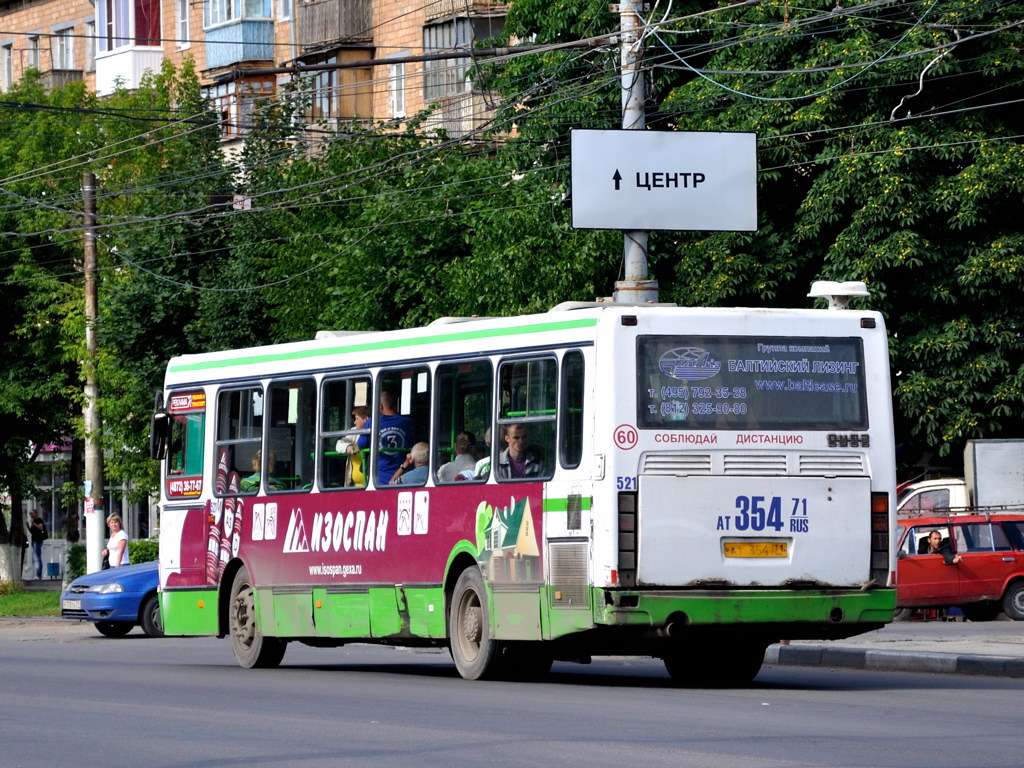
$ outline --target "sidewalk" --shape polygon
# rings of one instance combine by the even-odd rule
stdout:
[[[793,641],[788,645],[771,645],[766,653],[765,663],[771,665],[796,666],[823,666],[881,670],[941,673],[955,673],[1012,677],[1024,677],[1024,623],[1007,620],[988,622],[942,621],[909,621],[893,623],[879,630],[843,640],[829,641]]]

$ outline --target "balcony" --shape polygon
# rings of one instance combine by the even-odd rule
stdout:
[[[206,64],[208,71],[232,66],[243,62],[274,61],[274,21],[269,19],[241,19],[205,29],[206,47]]]
[[[436,132],[443,130],[450,139],[461,139],[465,138],[493,117],[496,110],[495,106],[498,102],[497,94],[474,91],[455,95],[450,95],[434,100],[433,104],[435,108],[426,119],[425,129]]]
[[[372,0],[312,0],[308,2],[299,2],[296,7],[297,15],[297,27],[296,34],[298,46],[305,50],[324,47],[341,42],[350,43],[371,44],[373,40],[373,21]]]
[[[71,69],[55,69],[47,71],[41,72],[40,82],[44,89],[49,92],[57,88],[61,88],[73,82],[79,82],[83,80],[83,71]]]
[[[427,7],[427,21],[430,22],[442,19],[457,17],[487,16],[503,16],[507,14],[509,3],[495,0],[457,0],[438,0],[435,2],[429,3]]]
[[[96,53],[96,91],[98,95],[108,95],[114,92],[118,84],[129,90],[137,89],[145,72],[159,73],[163,58],[163,49],[159,46],[127,45],[111,51]]]

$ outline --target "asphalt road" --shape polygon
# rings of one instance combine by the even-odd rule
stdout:
[[[725,690],[687,690],[672,688],[660,662],[651,659],[599,660],[589,666],[556,664],[549,682],[525,684],[461,681],[445,652],[404,650],[358,645],[333,650],[291,645],[280,670],[243,670],[235,665],[228,641],[205,638],[102,638],[87,624],[0,626],[0,767],[5,768],[152,766],[156,768],[211,768],[222,766],[403,766],[457,768],[464,766],[700,766],[710,768],[759,768],[823,766],[1021,766],[1024,679],[779,666],[766,667],[750,687]]]

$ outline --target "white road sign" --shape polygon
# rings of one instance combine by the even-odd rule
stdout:
[[[571,134],[572,202],[573,227],[584,229],[750,231],[757,230],[756,135],[752,133],[698,132],[666,132],[638,130],[573,130]]]

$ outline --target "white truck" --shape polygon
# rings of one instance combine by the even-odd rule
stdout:
[[[964,457],[965,477],[935,479],[912,483],[901,490],[897,502],[897,515],[937,511],[965,511],[973,509],[1024,509],[1024,439],[981,439],[968,441]]]

